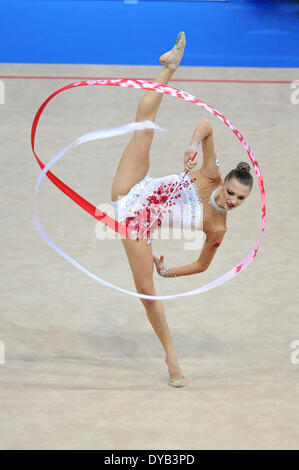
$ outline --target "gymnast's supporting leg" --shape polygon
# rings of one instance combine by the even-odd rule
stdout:
[[[127,238],[122,240],[132,272],[137,292],[144,295],[157,296],[154,285],[153,276],[154,269],[153,256],[151,245],[147,245],[147,239],[142,239],[138,242],[132,239]],[[179,365],[173,342],[167,321],[163,304],[160,300],[150,299],[141,299],[140,299],[146,311],[147,316],[165,351],[166,357],[166,361],[169,371],[170,379],[182,379],[183,375]]]
[[[166,354],[165,360],[168,367],[170,379],[183,379],[183,374],[178,363],[178,359],[176,354],[172,338],[167,321],[165,311],[162,302],[158,300],[150,301],[151,300],[141,299],[145,307],[148,318],[164,349]],[[153,295],[157,295],[156,291]]]

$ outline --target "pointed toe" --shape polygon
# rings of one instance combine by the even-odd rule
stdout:
[[[177,379],[169,379],[168,382],[169,385],[175,388],[181,388],[186,386],[187,384],[187,382],[184,376],[183,378]]]

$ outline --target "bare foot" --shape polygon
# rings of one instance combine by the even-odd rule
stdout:
[[[173,47],[171,51],[167,52],[160,57],[160,62],[162,65],[167,67],[173,70],[176,70],[183,56],[186,42],[185,34],[184,32],[180,32],[177,38],[175,46]]]

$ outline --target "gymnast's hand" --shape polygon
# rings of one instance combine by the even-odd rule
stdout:
[[[154,262],[157,270],[158,274],[160,274],[160,272],[163,268],[164,270],[164,255],[162,255],[161,254],[160,259],[154,256],[153,257]]]
[[[195,159],[192,161],[191,161],[194,156],[194,151],[192,150],[187,150],[184,155],[184,171],[189,171],[193,169],[197,163],[196,159]]]

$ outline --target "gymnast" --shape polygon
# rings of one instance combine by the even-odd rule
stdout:
[[[184,155],[184,172],[159,178],[151,178],[148,173],[150,161],[150,150],[154,133],[154,129],[137,130],[122,154],[111,188],[111,198],[117,220],[125,224],[128,236],[122,240],[138,293],[157,296],[153,280],[154,264],[158,275],[165,277],[175,277],[201,273],[207,270],[225,234],[227,213],[243,204],[251,192],[253,181],[248,162],[241,162],[223,178],[220,174],[214,147],[212,125],[207,119],[203,118],[196,127]],[[198,258],[190,264],[171,268],[165,268],[163,255],[158,258],[153,255],[151,241],[151,234],[155,229],[162,227],[165,219],[172,227],[181,226],[181,207],[186,204],[191,209],[183,222],[183,227],[203,231],[206,236],[204,244]],[[158,300],[141,299],[149,320],[165,351],[169,375],[168,385],[178,388],[188,384],[180,367],[162,302]],[[186,42],[184,32],[180,32],[174,47],[160,57],[161,69],[155,81],[166,86],[178,67],[182,59]],[[154,122],[164,94],[154,91],[147,91],[137,107],[136,122],[149,121]],[[203,156],[201,168],[193,170],[197,163],[194,157],[201,143]]]

